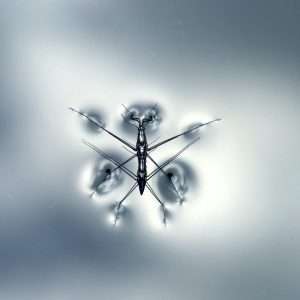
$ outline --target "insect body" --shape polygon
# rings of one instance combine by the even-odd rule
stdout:
[[[220,120],[222,119],[215,119],[205,123],[201,123],[181,133],[150,146],[147,142],[146,130],[147,124],[153,121],[152,117],[142,118],[131,116],[131,120],[137,123],[137,125],[131,124],[137,128],[137,140],[135,146],[108,130],[100,123],[91,118],[87,115],[73,108],[69,108],[73,111],[84,117],[90,122],[110,135],[125,145],[130,152],[134,152],[130,157],[123,162],[118,162],[109,155],[96,146],[89,143],[90,142],[83,141],[84,143],[106,159],[112,162],[116,167],[111,172],[120,169],[126,174],[134,180],[134,184],[121,201],[120,200],[117,206],[117,211],[115,217],[115,224],[118,219],[121,206],[128,196],[138,187],[141,195],[144,193],[146,187],[159,203],[163,211],[163,222],[166,223],[166,212],[164,203],[160,199],[149,184],[149,180],[159,172],[162,173],[169,178],[168,174],[163,169],[172,162],[189,147],[199,140],[199,136],[194,139],[174,155],[160,165],[153,159],[150,153],[159,147],[179,137],[194,131],[199,128]],[[125,165],[134,158],[137,158],[138,166],[136,174],[126,167]],[[149,175],[147,172],[147,162],[148,158],[156,167]],[[181,196],[178,192],[172,180],[169,180],[170,185],[181,200]]]
[[[145,130],[143,126],[139,126],[138,131],[138,135],[136,147],[137,151],[138,162],[137,179],[138,184],[140,193],[142,195],[144,191],[146,183],[147,171],[147,166],[146,162],[147,156],[147,142],[145,132]]]

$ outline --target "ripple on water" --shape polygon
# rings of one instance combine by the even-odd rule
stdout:
[[[164,168],[164,173],[160,172],[157,182],[159,191],[166,202],[172,204],[178,203],[183,204],[181,203],[187,200],[187,195],[186,197],[187,192],[191,190],[195,186],[196,176],[191,166],[182,160],[173,162],[171,166]]]
[[[91,173],[91,178],[89,188],[92,192],[92,195],[96,194],[101,195],[106,194],[110,192],[119,186],[120,186],[123,181],[123,175],[120,170],[121,169],[114,170],[115,166],[111,163],[105,160],[98,160],[95,164]]]

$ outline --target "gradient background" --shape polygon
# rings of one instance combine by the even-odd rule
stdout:
[[[218,0],[159,1],[133,0],[116,1],[112,0],[65,0],[21,1],[1,1],[1,53],[0,128],[1,143],[0,270],[0,299],[60,299],[198,299],[209,300],[298,299],[300,295],[300,228],[299,224],[300,168],[299,162],[300,64],[300,3],[296,0]],[[147,194],[141,198],[136,192],[128,201],[128,213],[119,227],[113,228],[107,219],[110,205],[124,194],[131,179],[102,201],[89,200],[84,189],[84,168],[98,156],[80,142],[83,137],[109,151],[119,149],[125,157],[129,155],[114,140],[102,134],[94,135],[84,129],[80,119],[66,109],[70,106],[96,109],[103,113],[107,127],[121,134],[118,124],[122,110],[121,103],[129,104],[141,100],[158,102],[165,111],[159,134],[165,137],[178,132],[188,123],[222,116],[223,121],[204,130],[202,140],[181,158],[193,167],[199,183],[182,208],[173,206],[173,218],[166,230],[161,226],[157,203]],[[160,155],[166,157],[180,148],[181,142],[164,147]]]

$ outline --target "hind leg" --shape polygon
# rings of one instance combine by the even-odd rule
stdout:
[[[122,204],[127,198],[135,189],[138,185],[136,182],[127,193],[118,204],[116,208],[114,224],[115,226],[117,222],[120,217],[120,209]]]
[[[146,186],[151,193],[159,203],[162,209],[163,213],[163,222],[165,226],[166,224],[166,209],[164,204],[157,195],[154,191],[150,185],[151,184],[146,183]]]

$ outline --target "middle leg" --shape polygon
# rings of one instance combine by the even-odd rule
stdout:
[[[183,198],[182,194],[179,193],[178,189],[175,185],[171,177],[169,177],[169,176],[165,171],[162,166],[160,166],[148,153],[147,155],[151,161],[155,164],[158,169],[159,170],[163,173],[170,184],[170,185],[175,193],[176,193],[178,198],[179,198],[181,204],[183,202]]]

